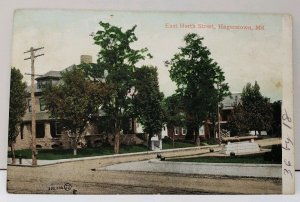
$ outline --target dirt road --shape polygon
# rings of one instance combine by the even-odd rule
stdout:
[[[129,159],[124,158],[98,159],[83,161],[78,161],[39,167],[28,167],[8,166],[8,191],[11,193],[23,193],[64,194],[159,194],[254,194],[281,194],[281,179],[255,178],[245,178],[214,176],[178,174],[160,173],[140,172],[118,171],[105,171],[98,169],[104,166],[127,161],[140,160],[141,157],[131,158]]]

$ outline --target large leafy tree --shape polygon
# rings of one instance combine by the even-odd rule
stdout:
[[[228,118],[228,122],[225,126],[225,129],[229,130],[231,135],[239,135],[248,133],[250,129],[246,118],[247,116],[247,114],[242,105],[243,104],[239,104],[235,105],[232,111],[230,116]]]
[[[271,104],[269,101],[269,99],[261,95],[260,90],[260,88],[256,80],[254,85],[251,85],[251,83],[247,83],[242,92],[241,98],[243,110],[245,111],[245,118],[248,126],[250,130],[254,130],[256,132],[254,133],[259,132],[264,130],[268,131],[271,129],[272,125],[272,121],[273,117]]]
[[[13,155],[12,156],[12,160],[14,164],[15,162],[15,151],[14,147],[16,140],[17,135],[18,137],[21,122],[26,110],[26,86],[25,82],[22,81],[23,77],[20,71],[20,70],[17,69],[13,67],[11,70],[10,94],[9,116],[8,140],[8,142],[10,147]]]
[[[276,102],[273,104],[270,103],[268,98],[264,97],[260,92],[260,87],[256,81],[255,84],[247,83],[243,89],[241,96],[241,103],[235,106],[231,114],[228,119],[227,129],[234,135],[239,135],[247,133],[251,130],[259,133],[264,130],[269,132],[273,126],[273,130],[278,129],[280,124],[281,118],[281,102]]]
[[[163,94],[159,90],[158,76],[157,69],[154,67],[142,66],[141,68],[137,68],[134,73],[135,79],[135,84],[133,93],[134,107],[136,115],[140,123],[142,124],[144,132],[148,134],[148,146],[150,149],[151,143],[151,138],[155,134],[159,135],[162,129],[164,121],[164,111],[162,105],[163,98]]]
[[[163,103],[164,109],[166,115],[166,119],[168,130],[170,130],[173,135],[174,132],[174,127],[178,126],[181,127],[186,126],[186,118],[184,109],[181,102],[180,96],[178,94],[174,94],[164,99]]]
[[[62,75],[61,81],[58,85],[54,86],[50,85],[46,86],[43,92],[43,96],[45,101],[46,107],[50,112],[52,117],[60,119],[64,126],[65,131],[72,139],[74,154],[75,156],[77,153],[77,148],[78,142],[88,123],[94,121],[99,115],[99,107],[108,99],[110,94],[110,90],[106,83],[98,82],[93,82],[89,80],[85,77],[84,72],[80,69],[75,67],[68,71],[63,72]]]
[[[100,49],[98,55],[97,64],[90,65],[90,69],[85,69],[90,78],[100,78],[105,76],[105,82],[113,89],[113,93],[109,101],[105,102],[102,109],[105,111],[107,116],[112,122],[112,127],[114,130],[115,142],[114,149],[115,153],[119,153],[120,141],[120,136],[122,121],[132,113],[132,98],[129,94],[134,85],[134,73],[138,62],[145,59],[145,57],[153,57],[148,52],[147,48],[138,49],[138,50],[132,48],[132,44],[138,40],[134,32],[137,26],[134,26],[130,29],[124,31],[119,27],[108,24],[110,23],[99,22],[100,30],[96,32],[95,36],[93,38],[96,45],[99,45]],[[104,75],[106,71],[108,75]]]
[[[216,111],[219,102],[222,101],[225,96],[229,95],[229,87],[227,83],[225,83],[225,78],[224,73],[218,64],[211,58],[211,54],[208,48],[203,43],[204,38],[201,37],[194,33],[189,33],[184,38],[185,46],[179,48],[179,53],[175,54],[169,63],[171,64],[170,75],[171,79],[177,84],[177,92],[180,96],[186,112],[187,122],[189,126],[188,130],[193,131],[187,134],[193,134],[186,137],[187,138],[192,138],[194,133],[197,146],[200,142],[199,137],[199,128],[204,120],[206,120],[212,112]]]

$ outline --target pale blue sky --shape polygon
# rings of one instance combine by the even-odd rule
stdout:
[[[178,51],[178,47],[183,45],[183,38],[186,33],[194,32],[204,37],[204,44],[210,49],[212,58],[218,63],[225,73],[226,80],[229,84],[231,92],[241,92],[244,85],[248,82],[258,81],[264,96],[270,97],[272,101],[282,99],[282,70],[286,62],[282,56],[287,51],[282,40],[282,15],[259,15],[192,13],[124,12],[102,11],[56,10],[17,10],[15,14],[14,25],[12,66],[19,68],[24,73],[30,71],[30,62],[23,59],[29,56],[22,53],[32,47],[46,47],[41,52],[46,54],[36,60],[36,74],[43,74],[50,70],[61,70],[69,66],[80,62],[80,55],[87,54],[92,55],[95,63],[99,47],[93,44],[92,38],[89,34],[98,30],[100,20],[127,29],[137,24],[136,33],[139,41],[134,44],[135,48],[147,47],[154,58],[150,60],[143,61],[139,65],[144,64],[158,66],[160,88],[167,96],[172,94],[176,88],[175,84],[170,80],[168,70],[164,65],[164,60],[170,60],[174,54]],[[224,30],[218,29],[218,24],[248,26],[264,25],[264,31],[250,30]],[[217,29],[175,28],[165,28],[166,23],[173,24],[213,24]],[[25,76],[25,81],[30,80],[29,76]]]

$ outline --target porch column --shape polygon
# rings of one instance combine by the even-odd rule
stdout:
[[[45,138],[52,139],[51,133],[50,124],[49,122],[45,122]]]

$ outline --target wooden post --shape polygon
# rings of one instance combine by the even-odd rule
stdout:
[[[29,51],[23,52],[26,53],[30,53],[30,57],[28,58],[23,59],[26,60],[31,60],[31,101],[31,106],[32,114],[31,125],[32,143],[31,141],[32,157],[32,166],[37,166],[37,159],[36,142],[36,122],[35,103],[35,93],[34,78],[35,74],[34,63],[36,57],[42,56],[45,54],[36,55],[35,57],[35,51],[42,49],[43,49],[43,47],[34,49],[32,46]]]
[[[220,109],[219,102],[218,100],[217,106],[218,104],[217,109],[218,123],[218,137],[219,145],[221,145],[221,140],[222,142],[221,138],[221,134],[220,121],[220,111],[219,107]],[[217,87],[219,93],[219,84],[217,84]]]

